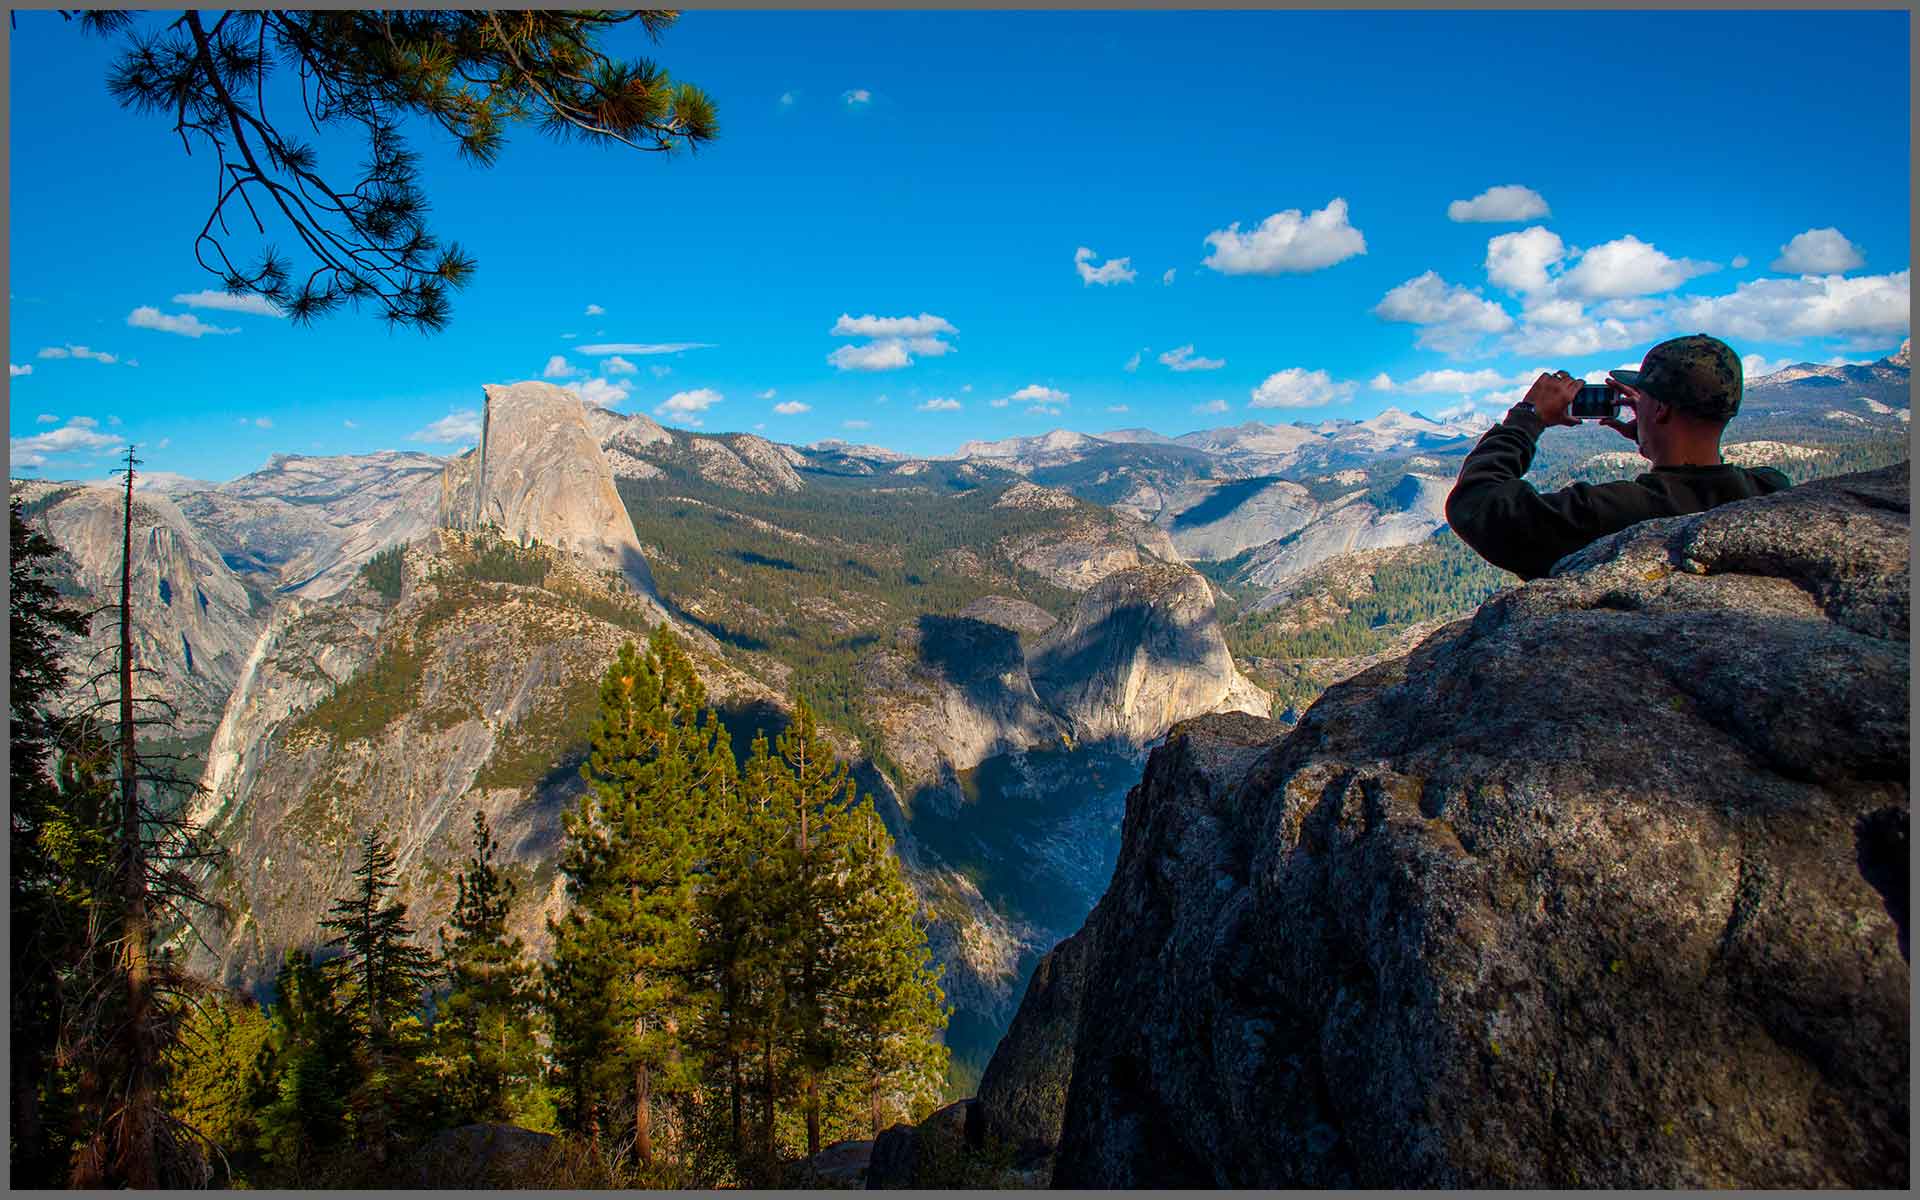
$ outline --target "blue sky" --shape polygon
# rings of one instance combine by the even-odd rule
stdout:
[[[348,312],[303,330],[278,317],[208,308],[190,246],[212,193],[209,155],[185,156],[163,119],[122,111],[104,92],[112,48],[49,13],[21,12],[11,40],[9,418],[14,475],[97,477],[116,442],[138,441],[149,467],[217,481],[260,467],[270,453],[451,452],[469,443],[483,384],[554,375],[591,398],[688,428],[755,431],[791,443],[838,437],[931,455],[973,438],[1142,425],[1170,434],[1228,423],[1503,408],[1538,367],[1601,372],[1675,333],[1716,332],[1760,365],[1880,357],[1907,336],[1910,207],[1908,13],[688,13],[649,54],[715,98],[722,137],[692,157],[549,143],[523,127],[491,170],[463,166],[431,132],[416,133],[438,234],[459,240],[480,262],[446,332],[427,338]]]

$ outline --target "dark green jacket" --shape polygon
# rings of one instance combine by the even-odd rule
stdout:
[[[1446,505],[1447,521],[1460,538],[1489,562],[1529,580],[1548,574],[1556,561],[1598,539],[1648,519],[1701,512],[1721,504],[1780,491],[1792,486],[1785,474],[1771,468],[1748,469],[1730,465],[1656,467],[1632,480],[1595,484],[1580,483],[1543,495],[1524,480],[1544,424],[1530,408],[1515,407],[1501,424],[1486,433],[1464,463]]]

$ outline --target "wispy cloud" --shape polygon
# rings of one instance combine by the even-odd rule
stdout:
[[[811,411],[811,406],[803,402],[797,401],[785,401],[775,405],[772,410],[777,414],[785,416],[798,415]]]
[[[855,418],[845,420],[841,423],[842,428],[850,430],[865,430],[871,428],[871,422],[865,419]]]
[[[1455,222],[1515,222],[1543,218],[1550,215],[1548,207],[1542,196],[1531,188],[1515,184],[1492,187],[1468,200],[1456,200],[1450,203],[1447,211],[1449,219]]]
[[[1106,406],[1105,412],[1116,414],[1125,413],[1129,411],[1129,407],[1124,404]]]
[[[36,357],[42,359],[78,359],[95,361],[104,364],[112,364],[118,361],[117,357],[110,353],[95,351],[83,345],[68,344],[62,347],[44,347],[38,351]]]
[[[698,426],[701,422],[700,414],[724,400],[724,395],[710,388],[700,388],[673,394],[654,409],[655,415],[674,418],[685,424]]]
[[[960,411],[962,406],[959,401],[948,398],[933,398],[916,406],[918,411],[929,412],[951,412]]]
[[[343,427],[349,430],[359,429],[358,423],[351,419],[343,419]]]
[[[1098,266],[1092,265],[1096,254],[1092,249],[1083,246],[1075,249],[1074,264],[1084,286],[1097,284],[1104,285],[1132,282],[1137,273],[1130,267],[1130,257],[1113,258]]]
[[[793,91],[783,92],[779,98],[778,103],[783,107],[792,107],[796,102],[797,96]]]
[[[1363,233],[1349,223],[1347,202],[1337,196],[1324,208],[1303,216],[1300,210],[1290,209],[1268,216],[1256,229],[1242,234],[1238,222],[1203,239],[1214,249],[1202,263],[1218,272],[1229,275],[1302,273],[1322,269],[1366,252]]]
[[[1796,235],[1780,249],[1780,255],[1771,265],[1771,269],[1802,275],[1820,275],[1842,273],[1862,267],[1865,261],[1858,248],[1835,227],[1809,229]]]
[[[1225,360],[1195,356],[1193,344],[1187,344],[1158,355],[1158,361],[1175,372],[1208,371],[1223,368],[1226,364]]]
[[[29,375],[33,374],[33,368],[31,364],[16,364],[9,362],[9,374],[10,378]]]
[[[119,438],[98,431],[96,421],[86,417],[74,417],[62,428],[21,438],[10,438],[10,457],[20,465],[43,466],[50,456],[101,450],[121,444]]]
[[[1333,381],[1327,371],[1296,368],[1285,369],[1270,375],[1251,391],[1250,408],[1314,408],[1333,404],[1348,398],[1355,391],[1353,383]]]
[[[59,424],[59,418],[53,414],[44,413],[36,415],[36,423],[43,424]]]
[[[1135,352],[1127,361],[1123,366],[1124,370],[1130,373],[1137,372],[1142,360],[1144,350]]]
[[[131,327],[149,329],[197,339],[205,335],[231,335],[239,332],[238,328],[226,328],[209,325],[190,313],[180,314],[167,314],[152,306],[139,306],[128,315],[126,322]]]
[[[1163,273],[1162,280],[1163,285],[1170,285],[1175,281],[1176,272],[1176,268],[1169,268]]]
[[[542,377],[548,379],[561,379],[570,378],[583,373],[578,369],[572,366],[563,355],[554,355],[549,358],[542,372]]]
[[[861,88],[855,88],[844,91],[842,97],[847,106],[854,107],[870,104],[872,100],[872,94],[869,89]]]
[[[1204,414],[1218,414],[1227,412],[1229,408],[1228,402],[1223,399],[1216,399],[1193,407],[1194,412]]]
[[[588,344],[578,347],[578,352],[591,356],[620,355],[655,355],[672,354],[694,349],[709,348],[714,344],[704,343],[650,343],[617,342]]]
[[[608,358],[600,365],[607,375],[630,375],[637,372],[637,367],[625,358],[616,355]]]
[[[588,316],[597,316],[604,315],[606,310],[600,305],[596,303],[589,303],[585,309],[583,315]]]
[[[237,293],[209,289],[195,292],[174,294],[171,302],[192,308],[233,312],[278,318],[285,317],[284,312],[276,307],[262,295],[253,292]]]
[[[463,444],[477,441],[482,430],[479,410],[469,409],[451,412],[445,417],[409,435],[409,440],[423,442],[449,444]]]
[[[775,398],[777,390],[773,388],[769,388],[757,394],[757,398],[761,400],[771,400]]]

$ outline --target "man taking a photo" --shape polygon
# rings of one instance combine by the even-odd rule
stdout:
[[[1638,371],[1613,371],[1606,385],[1635,419],[1602,418],[1602,422],[1632,440],[1654,468],[1632,480],[1593,485],[1580,483],[1542,495],[1524,480],[1539,438],[1548,427],[1580,424],[1567,412],[1582,382],[1563,371],[1539,376],[1526,395],[1470,452],[1446,504],[1447,520],[1459,537],[1489,562],[1529,580],[1548,574],[1556,561],[1602,537],[1648,519],[1699,512],[1728,502],[1768,494],[1792,486],[1784,474],[1771,468],[1747,469],[1723,463],[1719,440],[1742,400],[1741,361],[1727,344],[1703,334],[1668,340],[1649,350]]]

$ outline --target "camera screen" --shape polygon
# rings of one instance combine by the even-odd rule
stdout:
[[[1619,407],[1604,384],[1588,384],[1582,386],[1574,399],[1570,411],[1571,416],[1582,419],[1594,419],[1615,416]]]

